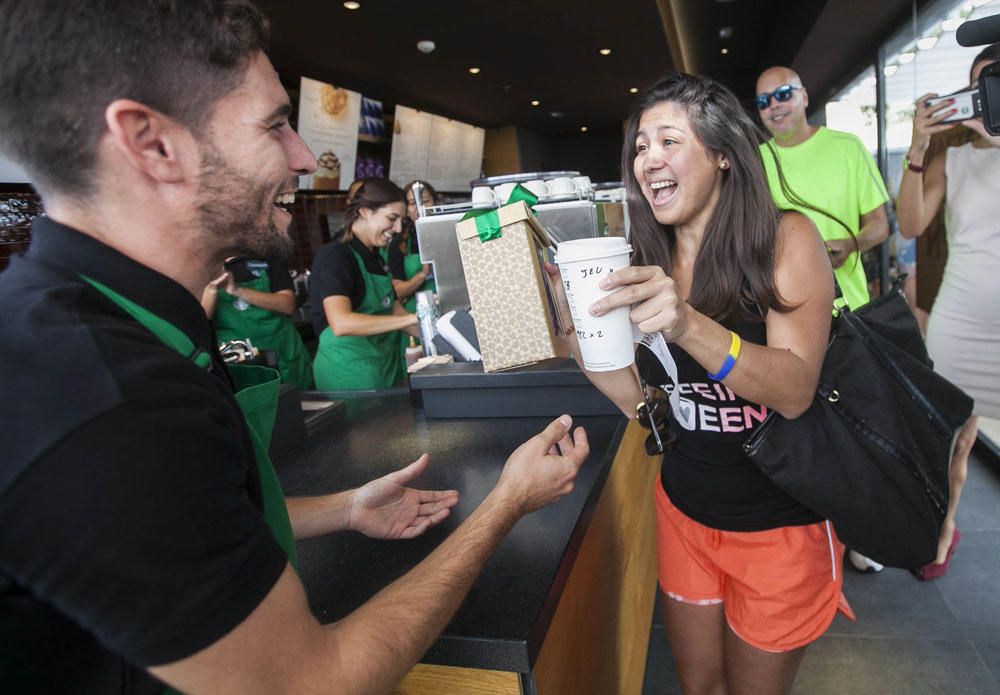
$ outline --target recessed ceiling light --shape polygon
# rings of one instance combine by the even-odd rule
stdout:
[[[588,127],[586,126],[581,126],[580,129],[580,131],[585,133],[586,132],[588,131]]]
[[[564,114],[562,112],[556,111],[552,111],[554,112],[550,112],[550,116],[554,118],[562,118]]]
[[[895,74],[898,70],[899,66],[895,64],[885,65],[884,74],[886,77],[890,77]]]
[[[611,54],[613,49],[609,48],[601,48],[603,49],[599,49],[599,54],[603,56],[607,56]]]
[[[732,37],[733,31],[733,26],[725,26],[720,28],[718,34],[720,39],[728,39]]]
[[[908,51],[900,54],[897,57],[897,61],[901,64],[907,64],[913,61],[916,57],[916,53],[912,51]]]
[[[471,67],[467,70],[470,74],[475,75],[479,74],[481,71],[479,67]]]
[[[630,87],[628,91],[632,94],[636,94],[639,91],[637,87]]]
[[[536,99],[530,102],[531,106],[536,107],[540,105],[540,101]]]
[[[728,48],[722,48],[721,50],[721,54],[723,55],[727,55],[728,53]]]
[[[423,53],[428,54],[434,51],[436,47],[435,41],[427,40],[422,40],[417,42],[416,46],[419,51]]]
[[[348,0],[343,3],[344,7],[349,10],[355,10],[360,9],[361,3],[354,0]]]

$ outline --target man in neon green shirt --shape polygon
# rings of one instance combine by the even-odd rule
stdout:
[[[843,298],[837,301],[855,309],[869,301],[867,281],[857,248],[863,252],[880,244],[887,238],[889,230],[888,220],[883,205],[889,200],[884,183],[872,158],[858,137],[851,134],[810,125],[806,118],[808,94],[797,74],[787,67],[771,67],[758,77],[756,102],[763,123],[773,138],[761,145],[761,153],[774,199],[780,208],[797,210],[808,216],[816,225],[826,245]],[[774,159],[779,160],[785,185],[783,190]],[[842,224],[809,206],[820,209],[840,220]]]

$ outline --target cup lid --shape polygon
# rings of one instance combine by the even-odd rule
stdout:
[[[557,247],[555,262],[559,264],[614,256],[631,254],[632,248],[623,237],[597,237],[560,242]]]

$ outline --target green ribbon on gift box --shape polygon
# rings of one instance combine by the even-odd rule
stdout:
[[[470,211],[463,216],[462,220],[474,219],[476,224],[478,236],[482,242],[501,238],[501,227],[497,209],[480,209]],[[533,214],[537,216],[533,206],[538,202],[538,197],[525,187],[517,183],[504,205],[508,205],[520,201],[524,201]]]

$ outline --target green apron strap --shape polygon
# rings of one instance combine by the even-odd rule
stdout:
[[[197,347],[184,332],[152,313],[99,282],[81,274],[80,277],[87,282],[144,326],[165,344],[204,369],[208,369],[211,364],[211,358],[209,354]]]
[[[227,367],[237,387],[234,397],[241,409],[250,434],[260,479],[264,518],[279,544],[285,551],[292,566],[297,569],[296,548],[283,492],[267,451],[275,419],[280,381],[276,371],[267,367],[241,365]],[[79,276],[131,316],[165,344],[204,369],[211,365],[211,356],[203,350],[198,349],[187,335],[177,327],[100,283],[84,275]]]

